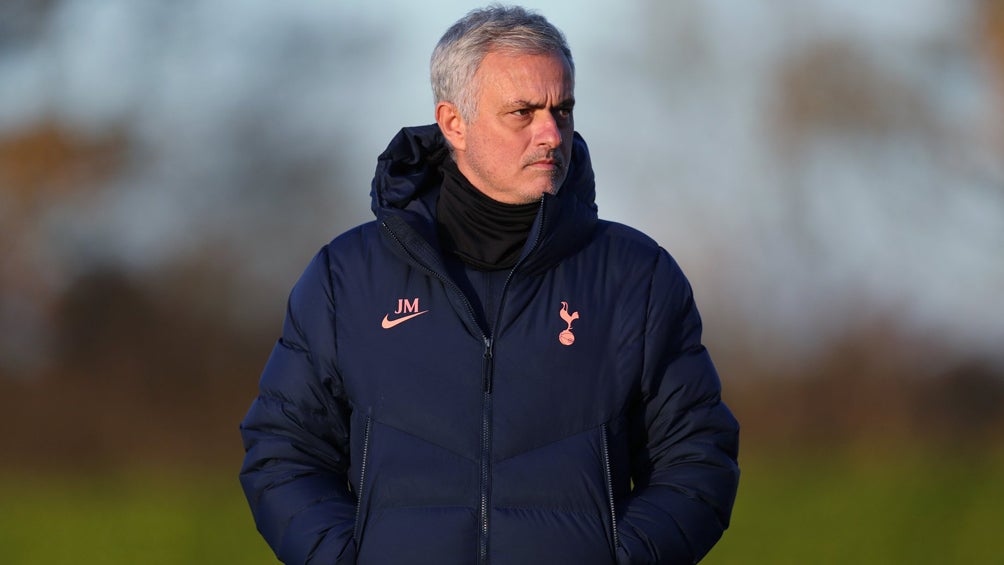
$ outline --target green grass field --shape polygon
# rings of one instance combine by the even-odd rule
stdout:
[[[768,457],[760,454],[743,463],[743,478],[731,528],[705,561],[709,564],[946,563],[1004,563],[1004,507],[1004,458],[929,456]],[[117,476],[90,477],[3,475],[0,484],[0,563],[5,565],[88,564],[272,564],[277,563],[255,530],[234,474],[158,473],[133,472]]]
[[[120,476],[72,477],[4,476],[0,488],[0,563],[7,565],[34,565],[65,564],[86,565],[273,564],[277,562],[264,542],[257,534],[238,483],[235,471],[229,474],[157,473],[136,472]]]
[[[1004,522],[1004,459],[998,455],[901,454],[887,452],[882,454],[762,458],[746,463],[741,460],[743,475],[730,529],[702,563],[713,564],[968,564],[1004,564],[1004,538],[999,531]]]

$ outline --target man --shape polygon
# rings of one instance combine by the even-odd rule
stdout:
[[[259,394],[241,427],[247,454],[240,477],[261,534],[285,563],[568,565],[697,562],[727,528],[737,486],[737,423],[720,399],[720,382],[700,339],[701,325],[688,282],[670,256],[649,238],[630,228],[596,219],[593,175],[585,142],[573,130],[574,66],[563,35],[543,18],[519,8],[493,7],[472,12],[448,30],[431,57],[436,125],[403,129],[379,158],[371,195],[377,220],[338,236],[318,253],[292,291],[283,332],[262,374]]]

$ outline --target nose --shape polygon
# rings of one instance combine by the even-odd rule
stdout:
[[[545,146],[551,149],[555,149],[561,145],[562,141],[562,136],[560,128],[555,117],[551,111],[543,110],[538,112],[539,116],[536,126],[535,139],[537,146]]]

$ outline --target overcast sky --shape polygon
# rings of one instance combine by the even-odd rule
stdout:
[[[855,2],[836,0],[589,1],[528,2],[565,31],[577,62],[576,125],[591,147],[601,216],[631,224],[651,234],[677,257],[694,282],[702,309],[711,319],[736,321],[760,334],[809,346],[876,310],[900,315],[920,334],[938,334],[977,354],[996,351],[1004,336],[1004,172],[1000,166],[1001,110],[990,65],[973,46],[974,2],[934,0]],[[475,4],[457,1],[344,2],[64,0],[35,32],[0,44],[0,134],[53,119],[87,136],[122,128],[138,147],[127,171],[102,190],[102,198],[54,210],[38,235],[51,240],[50,248],[69,255],[84,248],[138,270],[198,248],[208,237],[229,238],[252,277],[286,289],[316,247],[345,228],[369,219],[369,183],[376,156],[401,126],[432,122],[427,58],[443,30]],[[797,130],[795,150],[778,149],[779,77],[785,64],[826,43],[848,46],[855,71],[866,70],[907,96],[883,94],[886,114],[920,108],[873,129],[864,117],[846,125],[825,115]],[[247,187],[262,180],[252,161],[262,159],[286,198],[281,207]],[[295,171],[307,168],[326,179],[323,190],[298,190]],[[287,234],[242,247],[256,221]]]

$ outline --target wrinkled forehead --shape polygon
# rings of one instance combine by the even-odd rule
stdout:
[[[487,58],[492,55],[500,55],[506,57],[537,56],[550,56],[561,60],[566,69],[566,72],[573,77],[575,70],[571,60],[559,49],[545,49],[533,48],[522,45],[511,45],[503,41],[497,41],[489,44],[482,57],[478,62],[478,70]]]
[[[545,85],[549,88],[560,88],[567,96],[571,96],[574,89],[574,72],[566,57],[561,52],[529,52],[498,50],[487,53],[480,63],[474,76],[474,87],[479,91],[486,85],[502,86],[508,89],[539,87]]]

